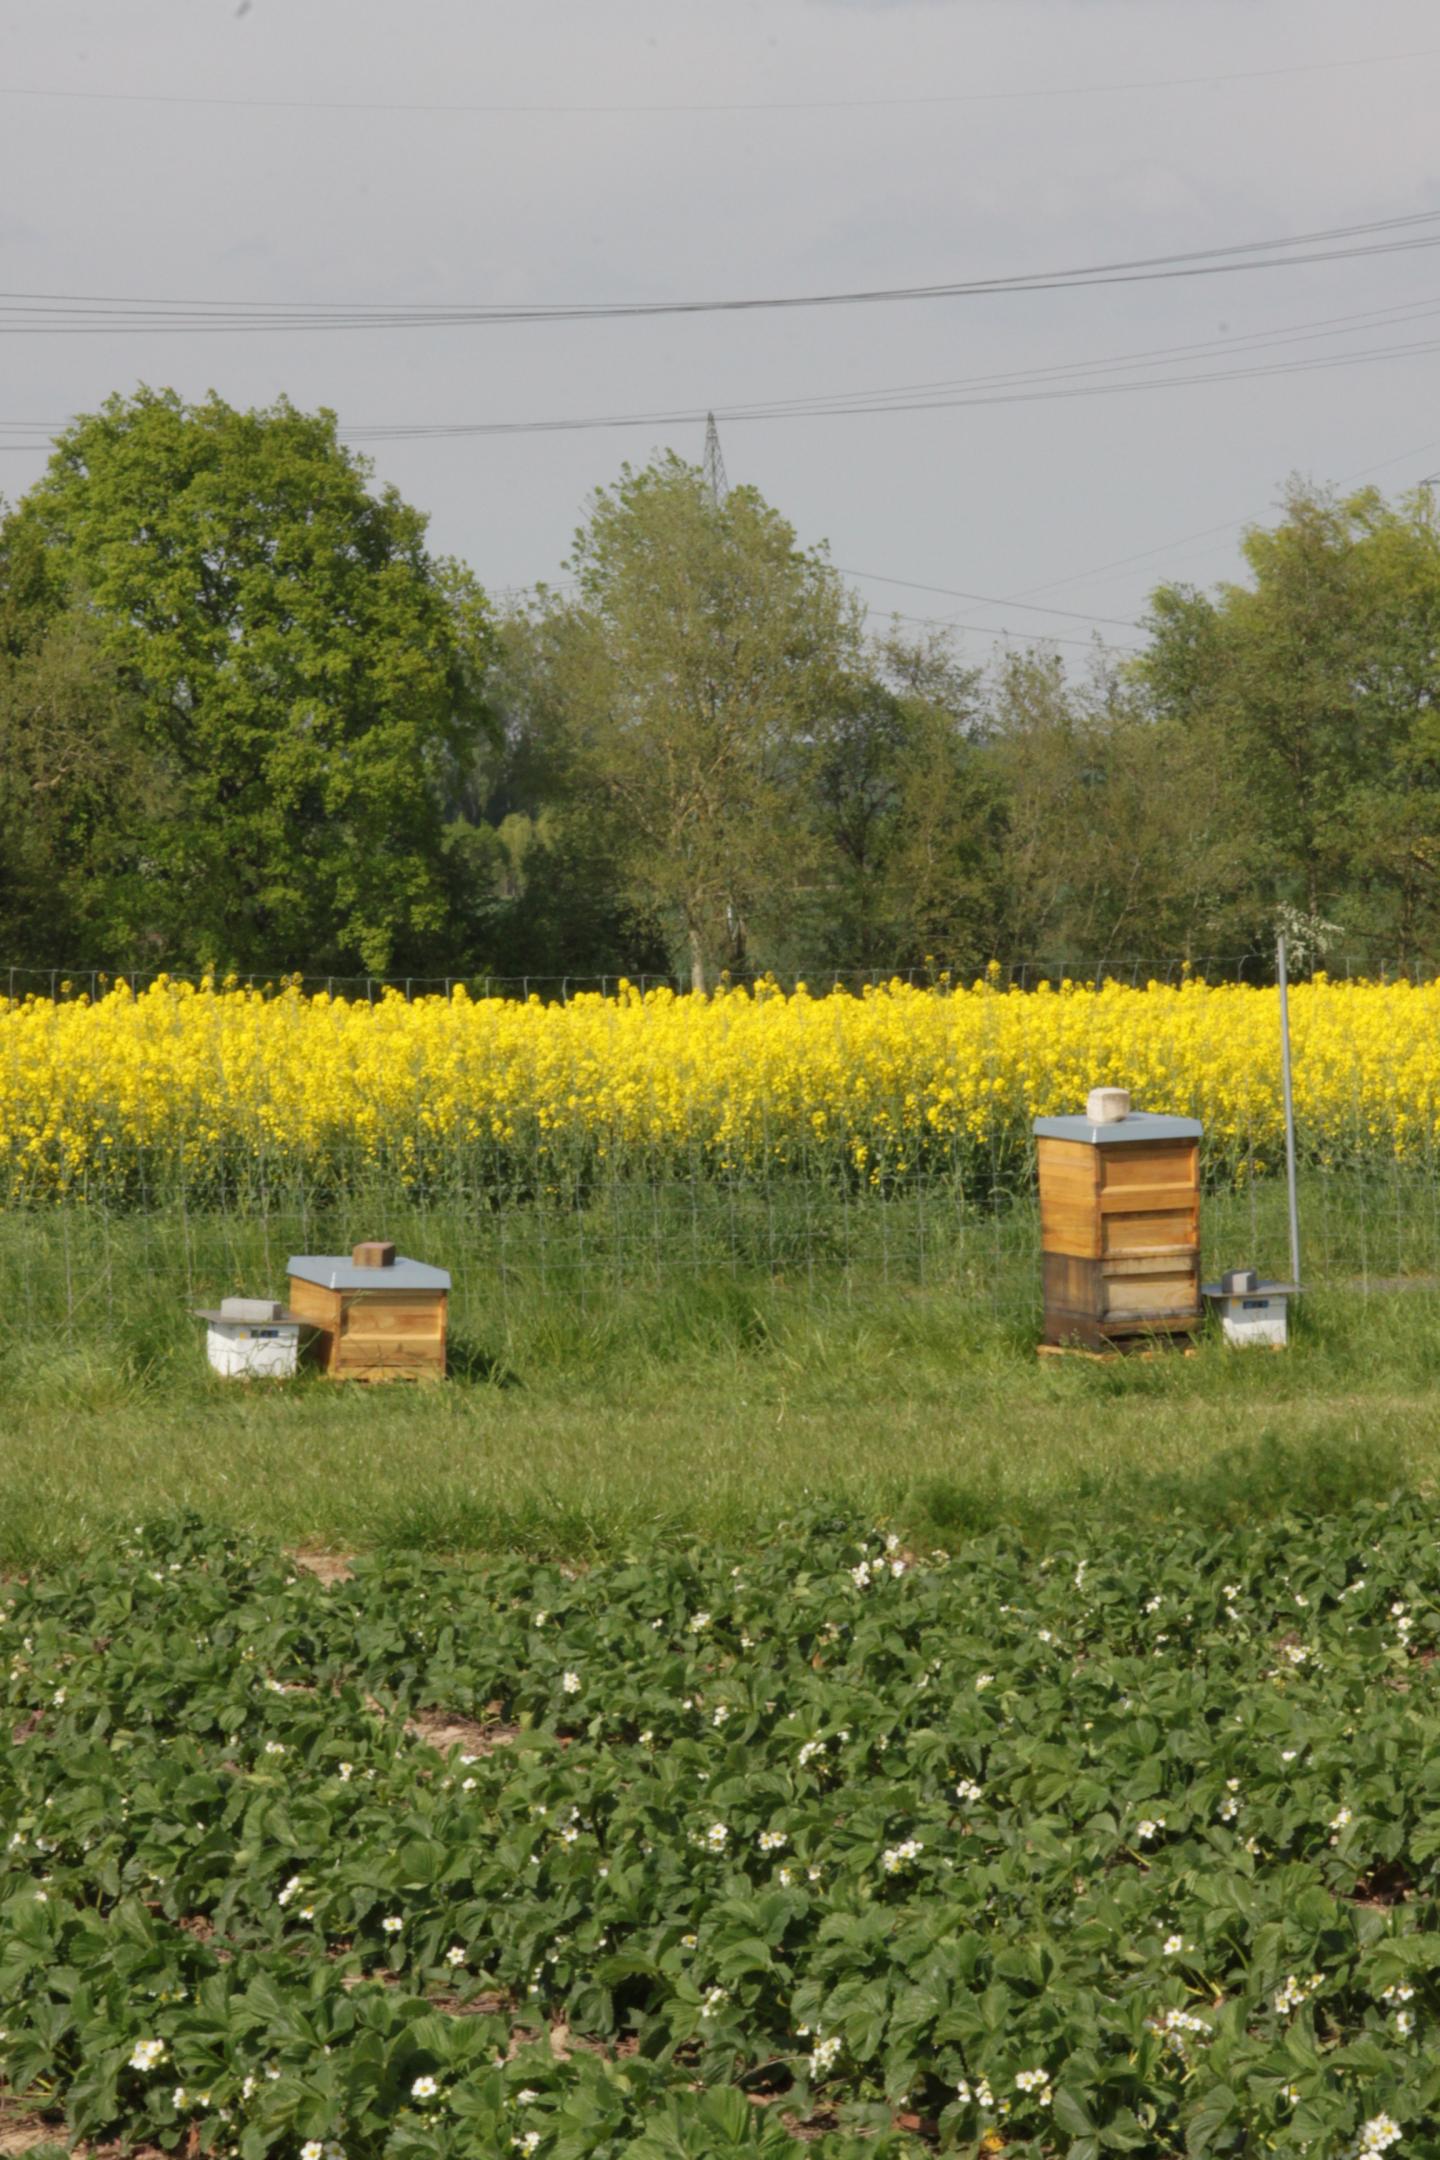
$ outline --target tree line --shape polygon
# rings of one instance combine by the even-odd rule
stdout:
[[[1290,484],[1275,522],[1244,537],[1244,582],[1154,591],[1138,656],[1104,649],[1068,669],[1042,641],[975,669],[942,632],[873,631],[844,578],[752,487],[713,496],[700,469],[664,456],[595,491],[558,585],[498,610],[465,566],[429,551],[424,518],[338,441],[334,416],[143,391],[78,420],[59,437],[44,477],[0,518],[0,958],[30,967],[572,976],[673,971],[701,986],[738,973],[929,967],[970,974],[997,956],[1112,966],[1267,953],[1278,908],[1333,922],[1333,959],[1426,968],[1440,956],[1440,537],[1428,488],[1396,500]]]

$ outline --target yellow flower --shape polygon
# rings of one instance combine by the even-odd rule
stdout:
[[[735,1179],[778,1171],[863,1179],[876,1188],[949,1170],[984,1190],[1028,1167],[1032,1117],[1080,1108],[1091,1085],[1124,1084],[1140,1107],[1186,1112],[1203,1121],[1210,1160],[1241,1178],[1274,1170],[1281,1148],[1278,1013],[1274,990],[1196,982],[1004,990],[992,971],[970,987],[917,988],[899,981],[860,993],[724,987],[707,997],[622,985],[615,996],[580,995],[564,1005],[446,996],[351,1001],[286,982],[268,992],[231,982],[159,980],[138,994],[120,980],[89,997],[0,999],[0,1198],[12,1206],[42,1200],[242,1191],[253,1181],[335,1182],[379,1173],[418,1190],[454,1176],[518,1193],[567,1190],[602,1163],[608,1175],[669,1170]],[[1318,980],[1291,991],[1297,1114],[1305,1149],[1320,1162],[1430,1158],[1440,1104],[1440,986]]]

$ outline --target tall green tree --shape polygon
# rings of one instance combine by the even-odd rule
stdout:
[[[1090,969],[1230,955],[1245,949],[1252,919],[1245,909],[1254,865],[1230,814],[1234,782],[1203,736],[1154,711],[1125,670],[1098,650],[1087,670],[1072,675],[1049,648],[1036,647],[1007,654],[994,672],[987,701],[988,759],[1000,807],[996,952],[1014,958],[1065,961]]]
[[[1296,483],[1289,488],[1278,524],[1248,533],[1242,546],[1251,577],[1206,596],[1189,587],[1163,586],[1152,599],[1149,648],[1137,671],[1155,712],[1201,744],[1213,766],[1229,778],[1229,818],[1251,857],[1254,919],[1262,926],[1282,901],[1343,923],[1355,958],[1429,959],[1440,953],[1440,534],[1428,489],[1391,505],[1373,488],[1343,498]]]
[[[128,936],[155,958],[380,970],[417,963],[444,942],[452,914],[451,861],[443,843],[447,791],[484,722],[482,687],[489,624],[470,576],[428,554],[424,519],[391,489],[374,489],[367,464],[338,443],[333,414],[304,414],[284,401],[266,410],[239,412],[214,396],[190,406],[173,393],[143,390],[78,421],[59,438],[47,471],[0,530],[0,637],[16,662],[40,649],[66,615],[83,612],[121,689],[150,772],[131,853],[144,878],[143,904],[95,925],[97,938]]]
[[[90,964],[107,949],[132,951],[134,930],[145,921],[145,875],[137,838],[164,808],[165,775],[144,751],[135,700],[105,648],[98,621],[83,609],[71,608],[61,614],[20,654],[0,649],[0,915],[6,958],[28,966],[65,969]]]
[[[814,954],[839,966],[908,967],[929,963],[962,970],[984,964],[994,949],[996,792],[984,761],[982,677],[960,662],[943,631],[912,639],[896,625],[872,645],[848,698],[835,707],[823,732],[815,779],[821,833],[831,857],[821,886],[823,929]]]
[[[761,951],[815,884],[821,852],[810,812],[811,773],[832,710],[847,697],[862,647],[859,607],[821,555],[800,550],[791,526],[751,488],[736,488],[717,504],[698,470],[669,455],[597,492],[570,559],[579,597],[551,603],[548,642],[555,706],[564,716],[566,752],[596,814],[606,820],[624,895],[636,912],[664,923],[698,988]]]
[[[573,755],[567,711],[557,695],[557,647],[564,648],[575,627],[565,610],[510,612],[498,622],[483,692],[494,729],[476,744],[453,789],[446,843],[457,888],[453,951],[470,954],[472,970],[517,979],[664,974],[670,963],[660,926],[626,899],[611,820],[598,808]]]

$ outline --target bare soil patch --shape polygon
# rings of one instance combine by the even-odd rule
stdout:
[[[302,1551],[292,1553],[294,1564],[319,1580],[325,1586],[348,1581],[353,1578],[355,1556],[322,1551]]]
[[[47,2116],[26,2108],[0,2093],[0,2160],[17,2160],[40,2149],[57,2147],[71,2155],[71,2160],[114,2160],[123,2151],[120,2145],[112,2143],[98,2145],[71,2141],[60,2115]],[[158,2148],[143,2144],[129,2148],[126,2160],[173,2160]]]
[[[518,1737],[520,1727],[501,1723],[497,1718],[478,1720],[443,1709],[420,1710],[405,1721],[405,1732],[411,1737],[421,1740],[442,1754],[457,1748],[468,1754],[484,1755],[511,1743]]]

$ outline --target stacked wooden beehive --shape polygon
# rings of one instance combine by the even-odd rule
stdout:
[[[1125,1345],[1127,1338],[1189,1334],[1201,1322],[1198,1143],[1203,1128],[1189,1118],[1134,1112],[1123,1090],[1093,1090],[1085,1115],[1035,1118],[1039,1180],[1045,1341],[1053,1345],[1076,1345],[1098,1351]]]

